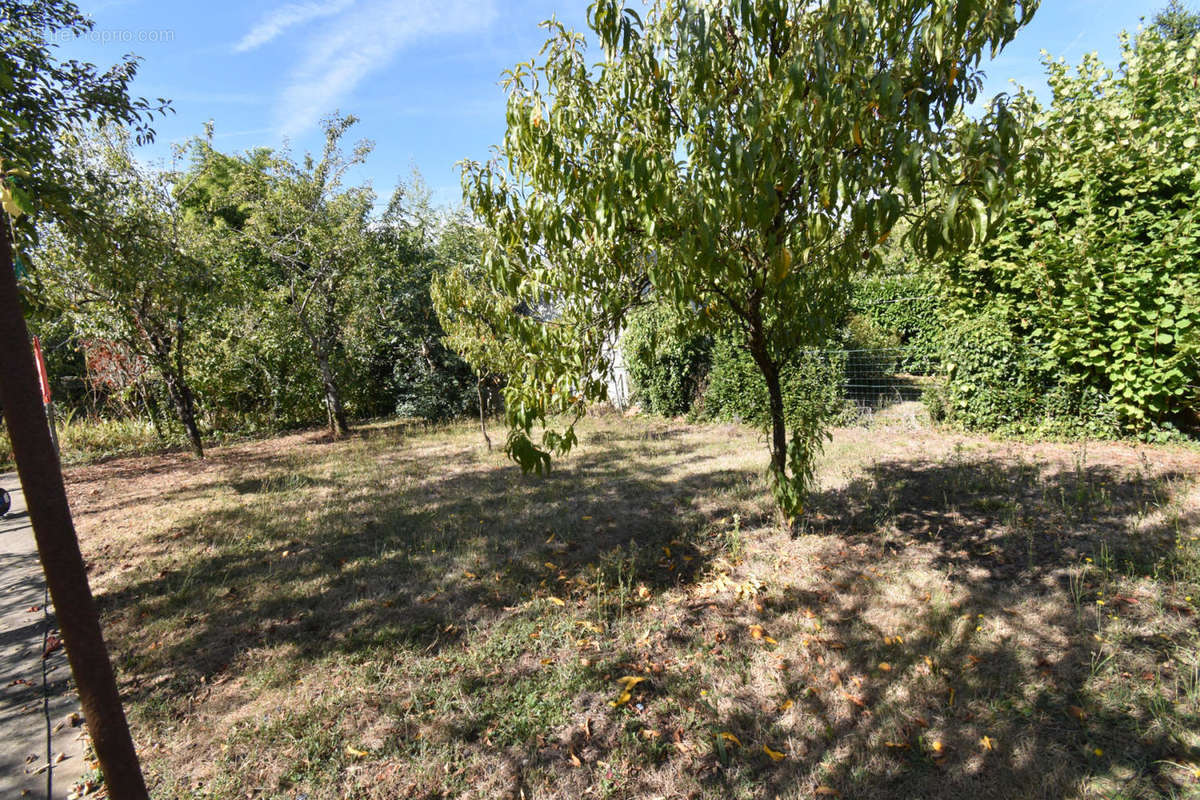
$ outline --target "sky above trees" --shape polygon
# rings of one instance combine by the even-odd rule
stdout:
[[[204,121],[215,121],[215,145],[224,151],[290,143],[295,150],[318,150],[322,143],[320,118],[338,109],[362,118],[356,134],[376,140],[376,151],[352,180],[370,179],[382,197],[396,180],[418,167],[440,204],[459,203],[458,159],[484,159],[503,136],[505,97],[497,83],[503,71],[535,55],[546,37],[537,23],[553,14],[573,27],[584,28],[587,0],[269,0],[262,2],[163,3],[158,0],[82,0],[82,9],[96,20],[96,29],[88,39],[63,42],[61,56],[84,58],[106,66],[130,51],[145,58],[131,94],[172,99],[176,113],[158,123],[159,139],[141,153],[149,159],[167,155],[170,144],[201,133]],[[1131,30],[1165,4],[1165,0],[1045,0],[1033,23],[988,68],[987,96],[1009,89],[1010,78],[1047,95],[1040,51],[1077,63],[1084,53],[1096,50],[1110,67],[1119,63],[1118,32]]]

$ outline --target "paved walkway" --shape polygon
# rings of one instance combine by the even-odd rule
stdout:
[[[12,509],[0,522],[0,798],[47,798],[48,774],[52,788],[52,800],[66,798],[73,784],[84,772],[82,728],[62,723],[79,708],[68,663],[62,648],[43,659],[46,634],[57,636],[52,610],[43,609],[46,599],[44,579],[19,482],[15,473],[0,474],[0,485],[12,494]],[[48,766],[47,735],[50,737]]]

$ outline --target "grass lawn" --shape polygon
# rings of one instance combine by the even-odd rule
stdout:
[[[182,455],[141,457],[70,469],[67,476],[83,546],[154,795],[165,798],[900,798],[1200,798],[1200,451],[1174,448],[1010,443],[929,430],[907,403],[867,427],[838,430],[826,453],[803,533],[792,537],[775,527],[764,479],[765,441],[747,428],[613,417],[587,420],[578,449],[547,478],[524,477],[467,424],[441,428],[378,424],[336,443],[314,433],[219,448],[202,464]]]

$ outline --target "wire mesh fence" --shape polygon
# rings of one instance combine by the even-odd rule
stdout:
[[[846,401],[862,412],[876,411],[901,402],[919,400],[924,392],[938,378],[927,374],[914,374],[908,348],[891,348],[842,350],[835,349],[810,351],[809,355],[841,365],[841,394]]]

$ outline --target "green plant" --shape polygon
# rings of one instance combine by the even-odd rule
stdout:
[[[1200,259],[1200,167],[1200,97],[1193,87],[1200,65],[1199,43],[1166,36],[1154,27],[1122,38],[1122,64],[1115,73],[1090,54],[1073,73],[1063,62],[1046,61],[1054,103],[1039,114],[1030,139],[1045,156],[1037,176],[1030,175],[996,237],[976,254],[949,262],[946,272],[951,299],[972,318],[987,318],[1029,349],[1029,368],[1009,373],[1008,382],[1017,389],[1003,398],[970,400],[977,408],[958,407],[968,424],[991,428],[1007,421],[1037,428],[1039,414],[1077,420],[1071,427],[1157,438],[1200,426],[1200,272],[1194,267]],[[997,362],[986,369],[998,379],[979,392],[1005,391],[999,370],[1012,368],[997,351]],[[973,356],[955,351],[949,358],[957,363]]]
[[[853,276],[881,265],[881,247],[904,217],[909,241],[927,257],[977,244],[988,235],[1021,156],[1021,125],[1003,97],[974,119],[959,113],[979,95],[981,57],[1001,50],[1036,12],[1037,0],[855,0],[819,4],[757,0],[703,4],[656,2],[644,18],[616,0],[599,0],[590,8],[589,25],[603,48],[600,63],[587,51],[588,38],[552,20],[541,63],[521,63],[507,74],[507,132],[495,160],[463,165],[464,196],[488,230],[483,289],[462,285],[443,294],[440,309],[449,314],[471,304],[499,341],[463,354],[477,369],[513,365],[505,391],[509,454],[525,471],[546,471],[552,454],[569,451],[586,404],[605,400],[609,337],[650,293],[674,305],[693,331],[736,340],[752,359],[768,398],[771,485],[781,512],[792,520],[803,501],[825,428],[810,414],[789,428],[782,388],[785,368],[804,350],[827,346],[845,316]]]
[[[708,368],[712,337],[688,330],[687,322],[669,305],[653,304],[630,313],[621,341],[622,354],[634,388],[634,397],[651,411],[666,416],[674,416],[688,413],[697,399]]]

